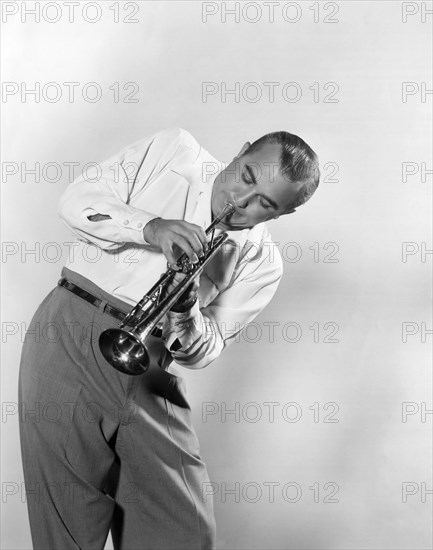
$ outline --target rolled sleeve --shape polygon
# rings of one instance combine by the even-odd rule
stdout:
[[[58,214],[65,225],[82,240],[92,243],[106,250],[117,249],[126,243],[147,244],[144,238],[143,230],[148,222],[158,217],[155,213],[131,206],[135,196],[143,190],[173,159],[182,143],[184,132],[180,127],[163,131],[135,143],[91,170],[82,175],[69,185],[59,201]]]

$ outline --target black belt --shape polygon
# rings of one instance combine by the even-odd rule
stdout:
[[[63,287],[96,307],[98,307],[103,301],[65,278],[61,277],[57,285]],[[107,303],[104,308],[104,313],[107,313],[112,316],[121,321],[126,317],[127,313],[124,312],[114,307]],[[155,327],[151,334],[157,337],[161,337],[162,333],[162,329]]]

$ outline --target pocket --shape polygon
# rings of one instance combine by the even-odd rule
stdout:
[[[102,353],[99,342],[101,336],[103,332],[109,329],[116,329],[120,327],[121,321],[105,313],[95,310],[95,314],[92,323],[89,337],[90,339],[90,344],[89,349],[90,349],[94,360],[99,367],[104,369],[114,369],[108,361],[107,361]]]

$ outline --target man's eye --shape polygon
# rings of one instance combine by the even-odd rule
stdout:
[[[242,174],[242,178],[243,182],[247,184],[251,184],[253,182],[244,174]]]
[[[263,208],[268,209],[272,208],[272,207],[269,203],[261,201],[260,200],[260,204]]]

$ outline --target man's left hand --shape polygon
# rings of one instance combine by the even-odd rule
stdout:
[[[198,297],[198,287],[199,289],[198,275],[181,295],[177,302],[172,306],[171,311],[178,313],[184,313],[188,311],[192,308],[196,301]],[[182,282],[187,275],[181,272],[177,272],[174,276],[172,283],[167,287],[169,293],[172,292],[179,283]]]

